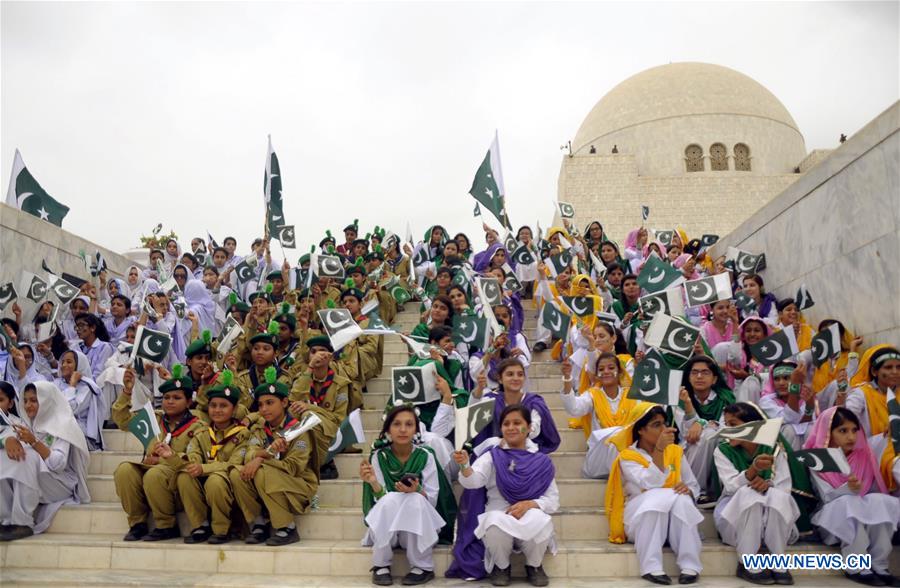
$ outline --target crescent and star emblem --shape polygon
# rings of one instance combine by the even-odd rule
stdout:
[[[347,326],[352,319],[349,315],[349,311],[338,309],[331,309],[325,313],[325,321],[329,329],[333,331],[337,331]],[[342,319],[335,319],[335,316],[340,317],[345,317]]]
[[[824,463],[816,455],[811,453],[808,453],[803,455],[798,458],[801,462],[809,468],[816,471],[821,471],[824,467]],[[812,460],[812,463],[807,463]]]
[[[401,397],[407,399],[412,399],[417,398],[420,394],[421,389],[419,380],[411,375],[401,375],[398,379],[396,390]],[[412,389],[408,392],[402,391],[407,388],[407,386],[409,380],[412,380]]]
[[[136,428],[140,430],[140,435],[145,438],[150,436],[150,431],[149,426],[147,422],[142,420],[136,424]]]
[[[649,277],[647,281],[652,284],[656,284],[662,281],[665,276],[665,273],[662,268],[658,268],[658,271],[654,272],[654,274]]]
[[[33,300],[37,300],[43,297],[46,293],[46,287],[44,283],[37,278],[34,278],[31,284],[29,291],[29,297]]]
[[[708,281],[701,281],[691,285],[690,289],[693,300],[699,302],[704,302],[711,299],[714,293]],[[704,292],[703,294],[696,294],[702,288]]]
[[[768,361],[775,361],[781,356],[782,352],[782,346],[778,341],[773,340],[769,342],[774,346],[776,350],[774,354],[764,357]],[[766,346],[761,347],[761,351],[766,352]]]
[[[652,376],[648,374],[644,376],[643,380],[639,388],[640,393],[644,396],[649,398],[654,396],[658,394],[660,390],[659,378],[656,375]],[[649,384],[652,380],[653,384],[653,387],[649,389],[645,387],[645,384]]]
[[[812,346],[812,354],[816,361],[820,363],[824,363],[828,358],[828,351],[827,347],[822,339],[814,339]]]
[[[677,328],[672,330],[666,340],[669,348],[675,351],[686,351],[690,349],[692,345],[691,341],[692,338],[688,330],[682,327]],[[677,343],[678,335],[680,333],[685,333],[679,337],[684,341],[689,343],[686,345],[681,345]]]
[[[475,337],[477,333],[477,325],[473,320],[468,322],[464,322],[460,324],[459,331],[459,335],[461,340],[466,343],[470,343],[474,342]],[[468,324],[472,327],[469,333],[466,335],[465,329]]]

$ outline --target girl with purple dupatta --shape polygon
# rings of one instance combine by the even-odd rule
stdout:
[[[529,411],[529,440],[535,444],[540,453],[550,454],[560,446],[560,437],[550,411],[542,397],[524,390],[525,370],[516,358],[510,358],[500,362],[497,369],[500,386],[497,391],[485,393],[486,377],[482,372],[470,403],[474,403],[484,396],[495,399],[493,423],[481,431],[472,441],[474,455],[482,455],[501,443],[501,416],[505,407],[517,404]],[[478,515],[484,512],[487,496],[483,489],[470,490],[466,489],[460,498],[457,522],[457,538],[453,549],[454,561],[446,573],[447,577],[470,578],[482,578],[486,575],[484,567],[484,545],[475,535],[475,530],[478,526]]]
[[[506,329],[503,333],[491,340],[491,347],[495,350],[491,352],[485,366],[485,352],[481,350],[471,353],[468,360],[469,376],[475,381],[487,366],[487,387],[496,388],[499,383],[497,368],[502,361],[508,358],[517,358],[526,372],[530,365],[532,357],[527,340],[521,331],[521,327],[515,325],[511,308],[505,304],[492,307],[496,319]]]
[[[457,545],[463,540],[478,541],[483,558],[476,559],[478,550],[472,550],[463,555],[454,551],[455,561],[447,575],[456,570],[472,577],[484,577],[484,571],[490,572],[492,585],[508,585],[510,581],[510,557],[513,550],[523,552],[526,563],[525,567],[528,580],[533,586],[546,586],[549,582],[542,566],[543,558],[548,549],[555,555],[556,547],[553,522],[550,515],[559,509],[559,492],[554,478],[555,470],[551,459],[528,438],[531,422],[531,410],[519,404],[511,404],[504,408],[499,419],[503,438],[500,444],[481,456],[469,468],[469,455],[465,450],[454,452],[454,458],[461,468],[459,483],[470,492],[479,492],[485,497],[478,511],[472,510],[469,515],[477,518],[477,525],[469,536],[463,537],[463,528],[457,536]]]

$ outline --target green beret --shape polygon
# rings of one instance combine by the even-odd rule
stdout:
[[[290,393],[290,389],[288,385],[277,380],[278,370],[273,366],[268,366],[264,372],[264,382],[260,383],[254,390],[254,395],[258,400],[260,396],[268,394],[276,396],[280,398],[287,398]]]
[[[200,338],[195,340],[186,348],[185,355],[188,358],[203,354],[212,355],[211,347],[204,339]]]
[[[267,301],[272,302],[269,293],[264,290],[260,290],[249,294],[248,298],[250,303],[252,304],[256,298],[262,297]],[[249,311],[249,306],[248,309]]]
[[[384,254],[380,251],[375,251],[368,253],[365,257],[366,262],[376,260],[380,261],[384,261]]]
[[[264,332],[256,334],[249,339],[249,343],[251,346],[258,342],[262,342],[266,343],[270,345],[274,348],[277,348],[278,344],[278,339],[277,335],[273,335],[267,332]]]
[[[361,238],[354,240],[351,245],[354,247],[357,245],[363,245],[368,246],[369,243],[367,239]]]
[[[363,267],[356,265],[351,266],[346,272],[348,276],[351,275],[356,274],[365,275],[366,273],[365,269]]]
[[[171,377],[163,382],[158,389],[161,395],[174,390],[182,390],[189,400],[192,396],[194,389],[193,380],[181,364],[177,364],[172,367]]]
[[[235,405],[239,402],[241,395],[240,389],[234,383],[233,372],[227,369],[217,375],[215,384],[207,390],[207,397],[210,401],[214,398],[222,398],[229,401]]]
[[[308,253],[301,256],[298,261],[298,264],[302,266],[303,264],[312,262],[311,261],[311,254]]]
[[[356,288],[349,288],[342,291],[340,299],[342,300],[348,296],[352,296],[356,298],[361,302],[364,300],[365,294],[360,290]]]
[[[333,347],[330,340],[328,336],[324,335],[318,335],[308,339],[307,344],[308,348],[318,347],[322,347],[327,349],[328,351],[333,352]]]
[[[283,276],[281,270],[276,270],[269,272],[266,276],[266,281],[270,281],[274,279],[283,279]]]
[[[229,312],[236,311],[246,313],[250,312],[251,308],[248,304],[242,301],[238,301],[233,304],[229,307]]]
[[[287,325],[293,332],[296,328],[296,324],[297,322],[296,317],[293,313],[289,312],[287,313],[281,313],[275,316],[273,320],[279,323]]]
[[[329,243],[333,244],[336,242],[334,238],[333,237],[329,235],[320,241],[319,246],[319,247],[324,249],[325,246]]]

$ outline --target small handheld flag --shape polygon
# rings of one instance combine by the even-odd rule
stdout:
[[[851,474],[851,469],[843,450],[839,448],[815,448],[813,449],[799,450],[794,453],[794,457],[802,464],[812,471],[819,472],[835,472],[847,475]]]
[[[128,424],[128,428],[142,444],[146,453],[154,440],[157,439],[161,432],[155,412],[151,403],[147,401],[138,411],[134,412],[131,419]]]
[[[558,202],[558,207],[561,219],[569,219],[574,218],[575,214],[575,210],[572,204],[564,202]]]
[[[457,451],[461,450],[465,444],[473,439],[483,430],[493,422],[493,416],[495,400],[491,398],[456,410],[455,419],[455,447]]]
[[[541,319],[543,326],[550,330],[553,337],[559,339],[565,340],[567,338],[571,317],[563,313],[556,307],[554,303],[548,301],[544,306],[541,313]]]
[[[680,316],[684,315],[684,305],[681,288],[676,287],[643,296],[639,300],[640,307],[646,320],[651,320],[658,313],[665,314],[671,316]]]
[[[410,403],[415,405],[422,404],[439,399],[440,395],[436,388],[436,372],[434,363],[428,363],[422,366],[396,367],[392,368],[392,405]]]
[[[718,430],[717,436],[724,439],[745,441],[770,447],[774,447],[777,441],[783,421],[782,417],[757,421],[752,421],[742,425],[734,427],[724,427]]]
[[[18,299],[18,294],[13,283],[9,282],[0,286],[0,312],[2,312],[13,302]]]
[[[642,221],[646,222],[649,218],[650,213],[650,209],[649,206],[643,205],[641,207],[641,213]]]
[[[750,353],[763,365],[770,366],[787,359],[799,353],[799,348],[796,339],[793,326],[781,330],[755,344],[749,346]]]
[[[688,303],[688,307],[693,308],[705,305],[709,305],[722,300],[729,300],[732,296],[732,290],[730,278],[727,273],[721,273],[685,282],[684,289]]]
[[[6,202],[10,206],[16,208],[61,227],[62,222],[69,211],[68,207],[58,202],[45,191],[28,170],[18,149],[16,149],[10,179]]]
[[[142,325],[137,328],[131,357],[132,361],[138,358],[159,364],[163,363],[167,356],[171,345],[171,336],[167,333],[153,330]]]
[[[813,337],[811,343],[811,351],[813,362],[817,368],[839,355],[841,351],[839,327],[837,323],[833,323]]]
[[[664,262],[655,255],[651,255],[645,263],[638,276],[638,283],[640,287],[650,293],[658,292],[682,283],[684,279],[682,272],[667,263]]]
[[[361,414],[361,409],[357,408],[348,415],[341,424],[339,428],[332,444],[328,449],[328,454],[325,459],[325,463],[329,462],[346,448],[358,444],[365,444],[365,437]]]
[[[638,400],[672,406],[678,405],[683,374],[682,370],[670,370],[664,359],[656,349],[650,349],[636,366],[631,386],[626,397]]]
[[[362,335],[362,330],[353,318],[349,310],[341,308],[318,309],[317,313],[335,351],[339,350],[357,338]]]
[[[805,284],[801,284],[795,297],[795,302],[798,310],[803,311],[815,305],[815,303]]]
[[[646,345],[659,348],[663,352],[687,359],[692,355],[694,345],[700,334],[700,330],[689,323],[674,319],[668,315],[657,313],[650,323],[644,339]]]
[[[46,297],[47,291],[47,282],[46,282],[31,272],[23,271],[20,285],[21,289],[25,294],[26,299],[37,304],[41,302]]]

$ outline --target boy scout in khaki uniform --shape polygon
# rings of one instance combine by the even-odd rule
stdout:
[[[309,367],[307,371],[298,375],[291,388],[290,401],[291,414],[300,416],[308,411],[317,414],[323,422],[309,431],[315,437],[317,456],[320,465],[320,479],[337,479],[338,472],[333,460],[324,463],[328,450],[335,438],[342,422],[347,418],[351,381],[340,373],[337,363],[332,361],[333,348],[327,336],[319,336],[309,339]]]
[[[242,466],[250,433],[247,427],[234,417],[241,391],[233,384],[233,374],[226,369],[220,376],[217,384],[207,391],[209,426],[191,440],[176,477],[176,485],[180,499],[193,529],[190,535],[184,539],[185,543],[200,543],[207,541],[212,544],[228,543],[234,497],[229,476],[229,469]],[[211,510],[212,523],[210,527],[208,514]]]
[[[283,436],[286,430],[298,424],[299,420],[288,412],[289,386],[277,379],[275,367],[266,368],[265,381],[254,390],[260,418],[252,425],[243,467],[230,469],[229,475],[236,500],[252,530],[244,542],[251,544],[283,545],[300,541],[294,519],[294,515],[306,513],[319,485],[318,471],[319,467],[314,437],[308,431],[289,442]],[[272,527],[271,537],[262,508],[267,511]]]
[[[172,465],[171,457],[184,455],[191,440],[205,430],[205,424],[188,409],[194,384],[181,365],[175,365],[170,376],[159,388],[162,398],[162,411],[156,411],[163,439],[156,439],[149,447],[142,462],[123,462],[115,469],[114,478],[117,494],[128,517],[129,531],[124,538],[125,541],[155,541],[180,537],[176,516],[175,478],[177,467]],[[122,393],[112,407],[112,416],[119,428],[126,431],[133,416],[130,410],[132,392],[136,376],[130,368],[126,372]],[[148,534],[147,519],[148,511],[152,511],[156,527],[153,532]]]
[[[248,369],[237,373],[234,383],[242,392],[239,404],[254,413],[256,403],[252,393],[264,380],[263,376],[268,367],[272,367],[277,370],[277,380],[289,387],[291,380],[290,374],[276,366],[276,352],[278,344],[278,333],[279,327],[277,322],[271,321],[266,331],[257,334],[249,338],[249,344],[251,361]],[[238,418],[243,418],[243,413],[238,415]]]

